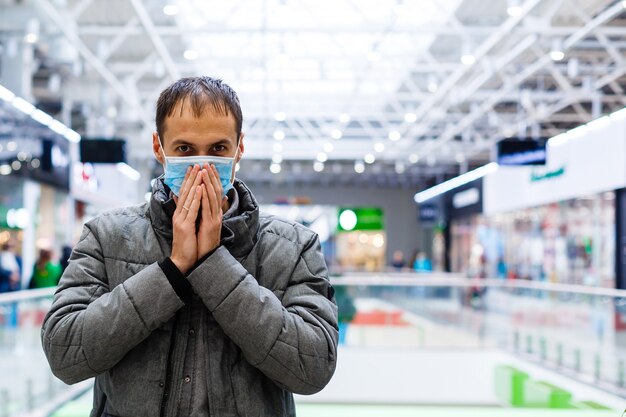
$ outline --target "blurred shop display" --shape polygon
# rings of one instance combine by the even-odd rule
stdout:
[[[384,227],[383,209],[372,207],[363,207],[361,208],[340,208],[338,212],[337,235],[336,239],[337,251],[337,263],[345,270],[381,271],[385,266],[386,238]]]
[[[547,143],[547,157],[544,166],[527,166],[518,158],[519,166],[483,167],[467,174],[468,180],[460,177],[421,193],[429,197],[420,204],[420,215],[437,218],[438,223],[432,222],[432,227],[443,224],[446,252],[446,270],[482,278],[514,278],[572,284],[623,288],[626,268],[617,260],[616,253],[623,253],[617,242],[625,242],[626,227],[620,227],[626,214],[622,201],[623,189],[626,184],[626,118],[623,112],[611,117],[605,117],[550,139]],[[542,144],[516,140],[505,142],[500,151],[509,155],[540,152]]]
[[[0,85],[0,160],[0,244],[13,243],[15,253],[22,261],[20,275],[19,289],[27,287],[32,274],[37,251],[44,250],[49,251],[51,259],[59,258],[61,245],[69,242],[68,230],[73,222],[73,211],[69,199],[71,160],[72,150],[76,148],[80,135],[26,101]]]

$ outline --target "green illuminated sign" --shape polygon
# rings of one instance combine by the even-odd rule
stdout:
[[[340,208],[338,214],[338,231],[367,231],[382,230],[384,229],[383,212],[381,208]]]
[[[564,166],[552,171],[546,171],[535,169],[534,168],[531,174],[531,182],[535,182],[552,179],[559,177],[564,175],[566,170]]]

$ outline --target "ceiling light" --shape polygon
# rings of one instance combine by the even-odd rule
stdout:
[[[370,51],[367,55],[367,59],[371,62],[376,62],[380,60],[381,56],[379,52],[375,51]]]
[[[15,94],[1,85],[0,86],[0,99],[2,99],[5,101],[10,102],[15,98]]]
[[[273,150],[278,153],[283,151],[283,145],[280,143],[274,143],[273,146]]]
[[[20,169],[22,164],[18,161],[16,160],[11,163],[11,168],[16,171]]]
[[[11,152],[15,151],[17,148],[17,146],[16,142],[12,141],[11,141],[7,143],[7,150]]]
[[[316,172],[320,172],[324,170],[324,163],[319,161],[318,161],[314,163],[313,167]]]
[[[469,66],[473,65],[476,61],[476,59],[474,55],[470,54],[465,54],[461,56],[461,61],[464,65]]]
[[[399,131],[393,130],[395,131],[391,131],[388,136],[391,141],[397,141],[401,139],[401,135]]]
[[[464,154],[460,153],[458,153],[457,155],[456,153],[455,159],[457,163],[461,163],[465,162],[465,158]]]
[[[324,142],[323,148],[326,153],[330,153],[333,152],[334,148],[334,145],[330,142],[326,142],[325,144]]]
[[[12,170],[11,166],[7,164],[2,164],[4,165],[0,165],[0,175],[9,175],[12,171]]]
[[[555,50],[550,52],[550,58],[554,61],[559,61],[563,60],[565,56],[564,52]]]
[[[413,164],[417,163],[419,161],[419,157],[418,155],[413,153],[409,155],[409,162]]]
[[[554,61],[560,61],[564,59],[565,55],[564,50],[563,43],[561,39],[554,39],[552,43],[552,47],[550,53],[550,58]]]
[[[277,153],[273,155],[272,160],[273,163],[280,164],[283,160],[283,159],[282,155]]]
[[[488,164],[469,172],[439,184],[435,186],[415,194],[414,199],[416,203],[420,204],[436,196],[471,182],[491,173],[496,171],[498,168],[498,163],[490,163]]]
[[[199,55],[198,51],[189,49],[191,50],[186,50],[183,55],[184,55],[184,58],[188,60],[196,60],[199,56]]]
[[[401,174],[405,172],[406,168],[403,162],[399,161],[398,160],[395,164],[395,170],[397,174]]]
[[[348,123],[350,120],[350,116],[348,114],[344,113],[341,113],[339,117],[339,121],[342,123]]]
[[[286,114],[283,112],[276,112],[274,116],[275,120],[281,122],[286,120]]]
[[[360,174],[364,172],[365,168],[365,166],[363,162],[357,161],[354,165],[354,170],[355,172]]]
[[[367,164],[371,164],[374,163],[376,159],[374,155],[372,154],[367,154],[364,156],[364,160]]]
[[[280,141],[284,140],[285,136],[285,135],[284,131],[280,130],[276,130],[273,134],[274,139]]]
[[[26,34],[24,40],[28,43],[33,44],[37,42],[40,30],[40,26],[39,22],[36,18],[32,18],[27,21],[26,26]]]
[[[507,8],[507,13],[512,17],[520,16],[521,15],[523,10],[522,7],[518,6],[512,6]]]
[[[31,162],[31,164],[32,168],[36,169],[39,168],[40,164],[40,160],[38,159],[33,159]]]
[[[438,90],[438,82],[437,78],[433,75],[429,75],[428,79],[427,88],[429,92],[434,93]]]
[[[414,123],[417,119],[417,115],[414,113],[406,113],[404,117],[405,122],[410,123]]]
[[[374,146],[375,151],[381,153],[379,152],[383,152],[385,148],[384,144],[380,142],[377,142]]]
[[[277,174],[281,172],[281,165],[278,163],[272,163],[270,166],[270,172],[274,174]]]
[[[34,105],[33,105],[27,101],[20,97],[15,97],[12,102],[11,104],[17,109],[28,115],[32,114],[35,110],[36,109]]]
[[[75,131],[69,128],[67,128],[64,134],[65,138],[69,140],[71,142],[77,143],[81,141],[81,136]]]
[[[321,152],[317,154],[317,160],[320,162],[326,162],[328,158],[327,154],[323,152]]]
[[[55,119],[53,119],[48,125],[49,128],[55,132],[61,135],[65,135],[65,134],[68,129],[63,123]]]
[[[174,16],[178,14],[179,12],[179,7],[176,5],[170,4],[163,6],[163,13],[166,15],[170,16]]]
[[[45,126],[46,126],[51,122],[53,118],[50,115],[38,109],[31,114],[31,118]]]
[[[25,42],[32,44],[36,43],[38,40],[38,35],[34,33],[27,33],[24,38]]]
[[[342,131],[338,129],[333,129],[331,132],[331,137],[334,139],[340,139],[342,136]]]

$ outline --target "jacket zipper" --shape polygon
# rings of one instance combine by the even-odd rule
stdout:
[[[167,360],[166,377],[164,391],[161,403],[160,412],[160,417],[165,417],[166,407],[168,399],[170,393],[172,377],[172,365],[171,360],[173,353],[175,344],[175,340],[177,327],[177,318],[175,318],[174,324],[173,324]]]

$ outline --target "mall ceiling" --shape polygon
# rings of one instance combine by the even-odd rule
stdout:
[[[85,136],[117,136],[129,139],[130,163],[145,173],[154,169],[149,137],[154,125],[154,104],[161,89],[181,76],[204,74],[222,78],[240,93],[246,134],[246,158],[239,175],[251,181],[341,184],[373,184],[421,188],[490,161],[495,142],[506,137],[550,137],[626,105],[626,1],[597,0],[233,0],[153,0],[0,0],[0,39],[5,47],[13,42],[28,43],[35,49],[33,96],[39,106],[60,117]]]

